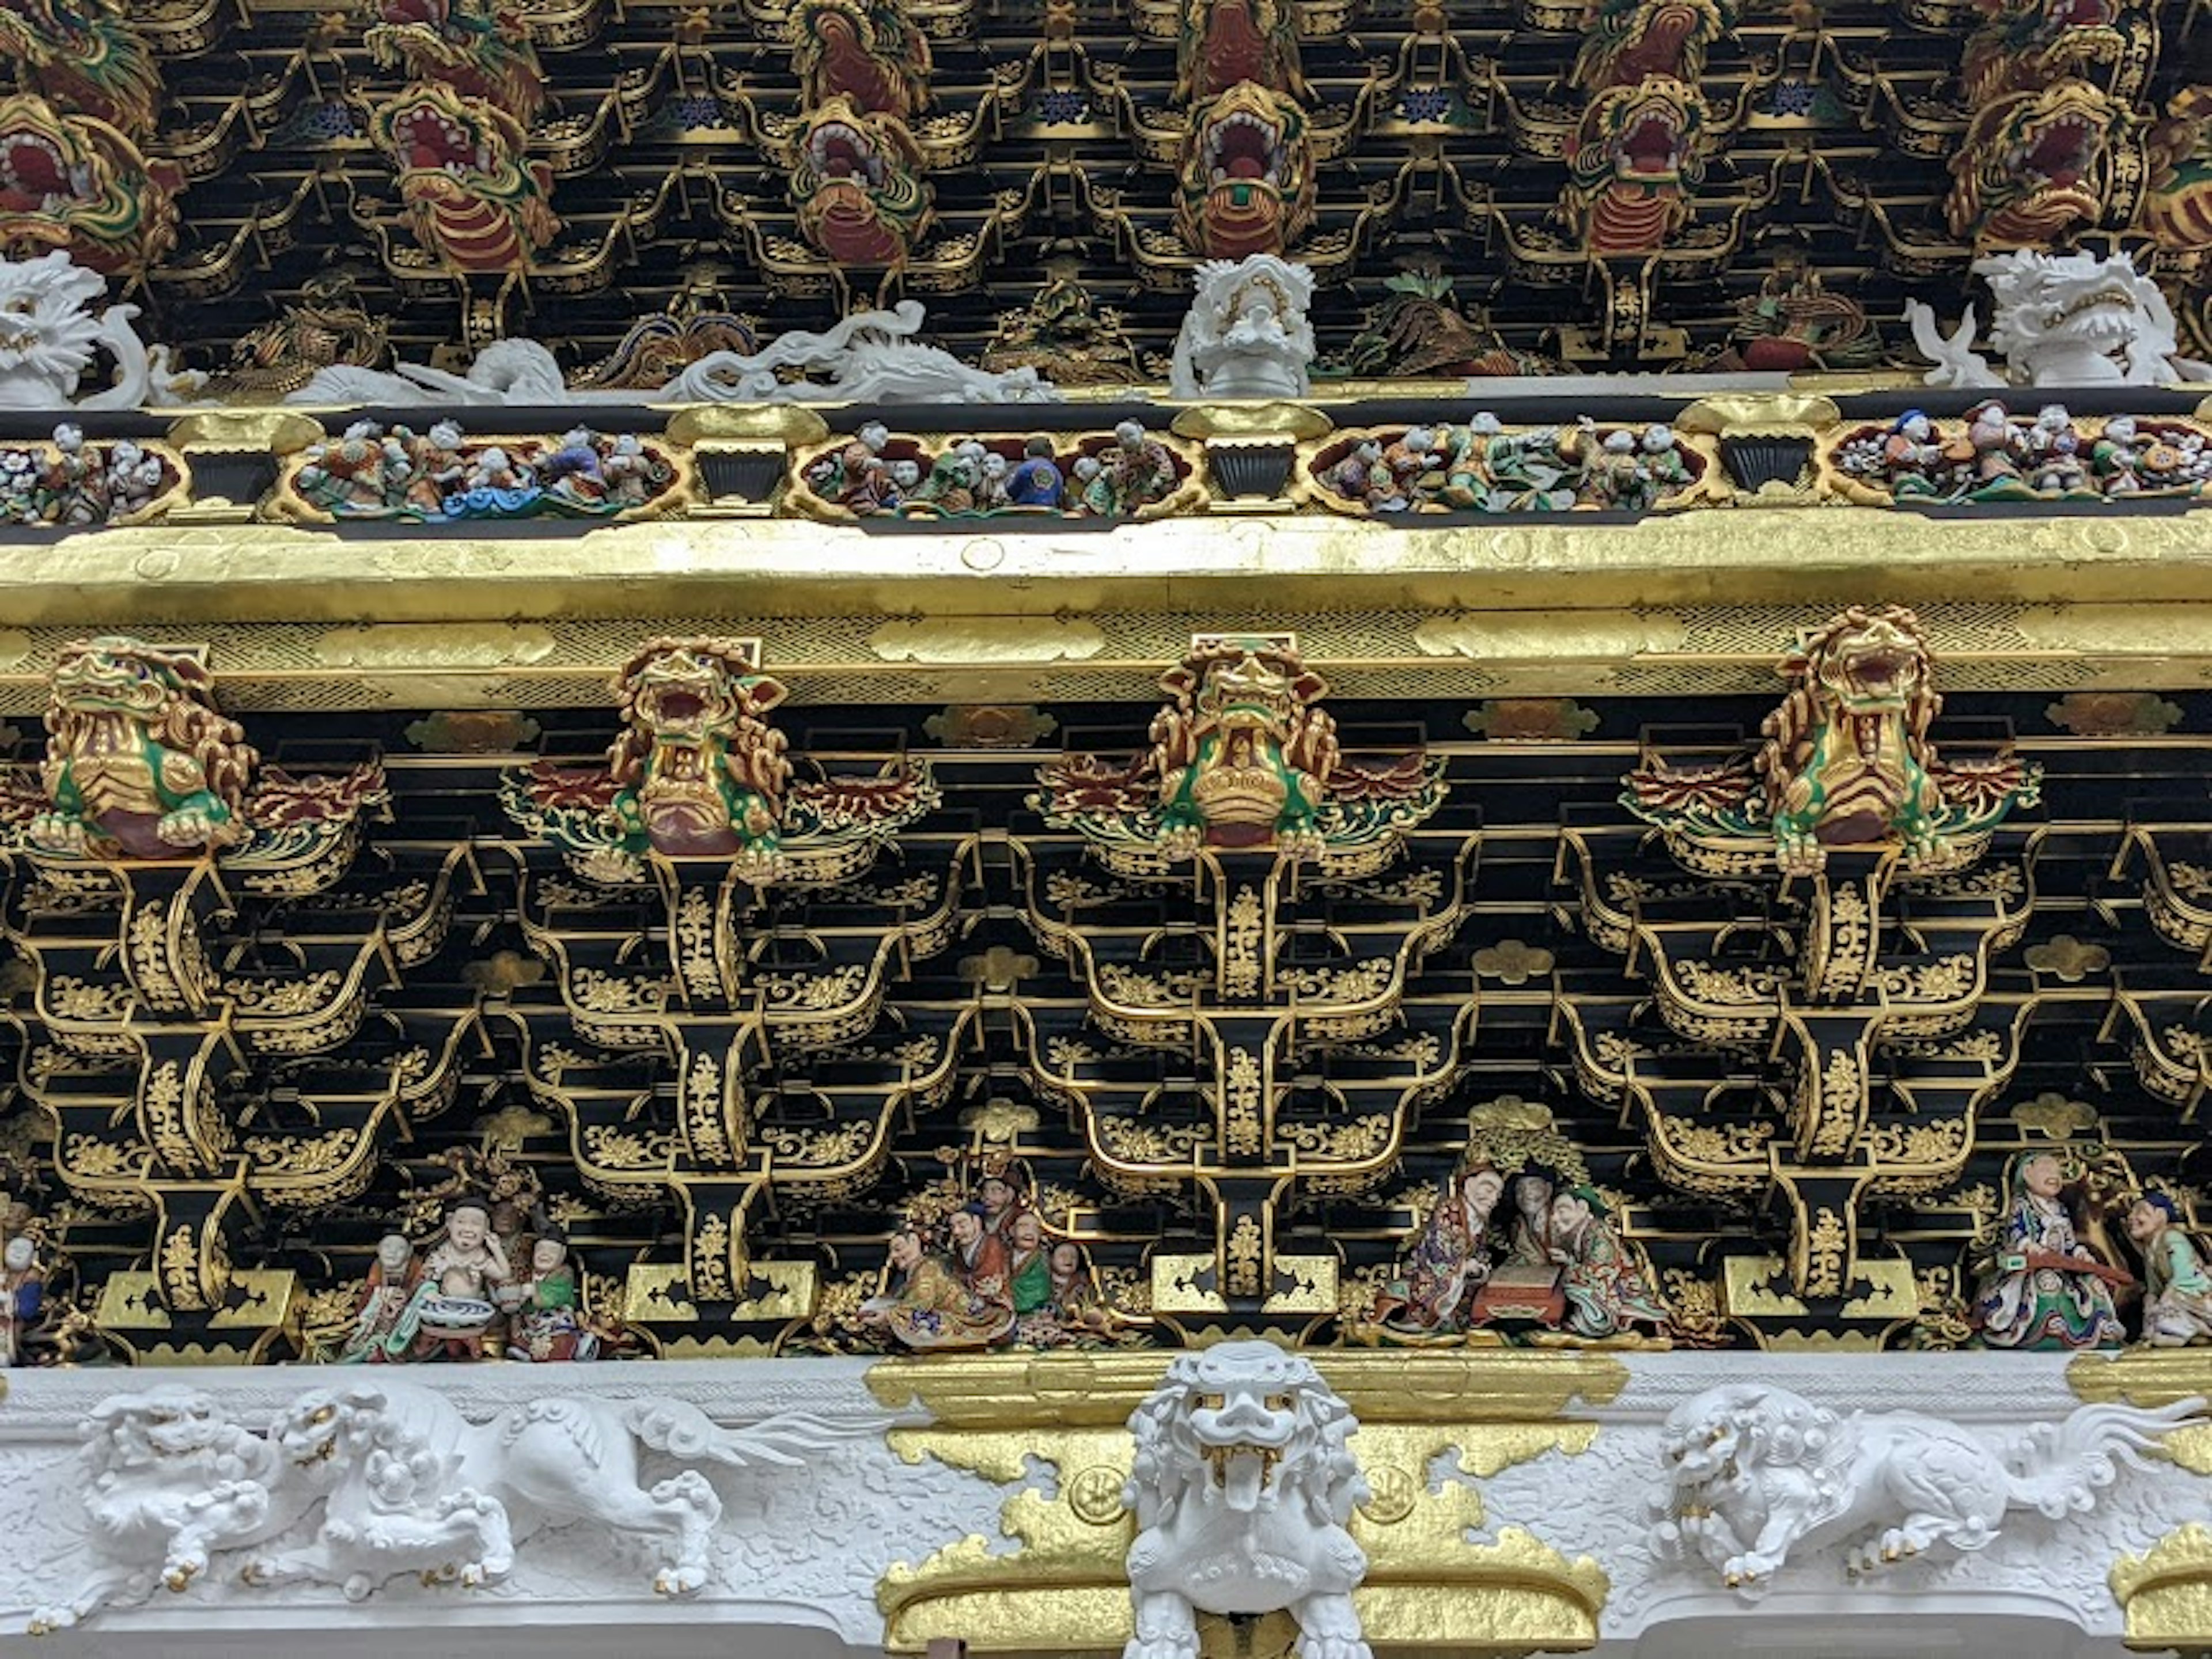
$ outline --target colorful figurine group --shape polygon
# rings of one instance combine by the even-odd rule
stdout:
[[[1698,464],[1668,425],[1601,429],[1586,419],[1572,428],[1549,427],[1509,432],[1495,415],[1483,410],[1463,424],[1411,428],[1394,436],[1369,434],[1321,464],[1316,479],[1337,505],[1377,514],[1459,512],[1559,512],[1582,508],[1647,512],[1680,495],[1698,481]]]
[[[2185,1229],[2181,1207],[2171,1194],[2156,1190],[2134,1194],[2118,1216],[2142,1261],[2142,1281],[2084,1238],[2093,1218],[2061,1152],[2043,1150],[2017,1155],[2008,1170],[2006,1208],[1996,1231],[1977,1287],[1971,1319],[1981,1346],[2016,1350],[2117,1349],[2128,1340],[2118,1305],[2141,1291],[2141,1340],[2152,1346],[2180,1346],[2212,1340],[2212,1277],[2203,1243]]]
[[[1670,1332],[1670,1315],[1653,1290],[1645,1265],[1619,1234],[1604,1199],[1587,1183],[1565,1183],[1555,1171],[1532,1165],[1509,1175],[1485,1161],[1462,1166],[1434,1207],[1377,1308],[1385,1331],[1421,1338],[1455,1336],[1490,1326],[1504,1332],[1533,1327],[1587,1340],[1632,1337],[1639,1326],[1660,1339]]]
[[[1847,485],[1856,483],[1875,499],[1941,503],[2130,498],[2148,495],[2201,494],[2212,481],[2212,451],[2203,434],[2178,423],[2118,414],[2095,423],[2076,422],[2061,404],[2044,404],[2033,417],[2012,415],[2002,403],[1980,404],[1960,422],[1939,422],[1920,410],[1908,410],[1885,428],[1864,428],[1844,441],[1835,453],[1835,465]]]
[[[128,521],[151,507],[173,485],[175,476],[161,458],[127,438],[103,443],[88,442],[80,426],[66,423],[56,427],[50,446],[0,447],[0,520],[9,524],[55,526],[65,528],[96,528]]]
[[[1103,1305],[1087,1255],[1079,1243],[1054,1236],[1011,1169],[988,1170],[971,1197],[944,1208],[934,1223],[915,1216],[892,1237],[882,1289],[860,1304],[856,1316],[864,1331],[897,1347],[922,1352],[1001,1346],[1050,1347],[1096,1345],[1111,1340],[1112,1323]]]
[[[494,1357],[539,1363],[598,1358],[608,1334],[586,1318],[577,1275],[566,1239],[556,1229],[541,1225],[531,1235],[517,1206],[464,1199],[449,1208],[442,1231],[424,1252],[398,1231],[380,1239],[352,1326],[338,1354],[340,1363],[464,1362]]]
[[[1017,446],[1012,440],[961,440],[933,457],[911,441],[894,438],[881,422],[868,422],[839,448],[805,468],[804,481],[817,501],[830,508],[858,517],[969,517],[1024,512],[1109,519],[1135,518],[1171,499],[1183,485],[1185,472],[1169,447],[1134,420],[1121,422],[1103,447],[1075,441],[1072,453],[1051,436],[1034,435]]]
[[[670,489],[674,469],[635,434],[607,436],[578,426],[550,444],[523,439],[507,445],[470,442],[456,422],[441,420],[419,434],[409,427],[356,421],[340,438],[309,447],[290,481],[292,492],[312,512],[339,519],[392,519],[418,522],[523,519],[538,516],[611,517],[645,507]]]
[[[13,1368],[32,1363],[34,1346],[45,1330],[46,1277],[30,1226],[31,1218],[27,1206],[0,1199],[0,1368]]]

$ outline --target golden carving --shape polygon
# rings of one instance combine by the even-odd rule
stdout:
[[[2212,1530],[2192,1522],[2164,1536],[2142,1556],[2124,1555],[2113,1565],[2107,1579],[2113,1595],[2124,1610],[2125,1642],[2130,1649],[2193,1650],[2212,1643]]]
[[[1589,1353],[1316,1354],[1314,1358],[1361,1419],[1353,1446],[1374,1493],[1350,1525],[1371,1565],[1355,1600],[1371,1642],[1386,1650],[1481,1653],[1575,1649],[1593,1644],[1609,1582],[1593,1559],[1570,1560],[1522,1528],[1502,1527],[1493,1544],[1469,1546],[1467,1534],[1486,1522],[1476,1481],[1551,1450],[1575,1455],[1593,1443],[1597,1425],[1560,1418],[1571,1400],[1602,1403],[1626,1384],[1620,1362]],[[1015,1356],[949,1356],[935,1363],[885,1362],[870,1369],[868,1387],[888,1407],[918,1397],[938,1419],[930,1427],[893,1430],[892,1446],[910,1463],[928,1455],[1003,1485],[1020,1480],[1032,1457],[1054,1463],[1063,1475],[1052,1498],[1033,1489],[1014,1492],[1002,1509],[1001,1529],[1021,1544],[1011,1557],[975,1535],[949,1544],[916,1564],[895,1563],[877,1587],[890,1651],[916,1651],[935,1638],[957,1637],[975,1653],[1097,1652],[1118,1648],[1131,1631],[1124,1559],[1135,1528],[1119,1498],[1132,1452],[1125,1419],[1161,1375],[1162,1356],[1103,1353],[1031,1361]],[[1453,1473],[1432,1489],[1429,1472],[1447,1455]]]

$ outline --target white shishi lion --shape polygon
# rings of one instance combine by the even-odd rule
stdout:
[[[246,1569],[250,1582],[270,1583],[301,1579],[340,1583],[349,1599],[361,1600],[392,1576],[425,1574],[475,1586],[501,1577],[512,1568],[515,1545],[541,1527],[586,1520],[611,1531],[645,1534],[659,1540],[656,1591],[687,1595],[707,1583],[712,1533],[721,1514],[720,1500],[703,1474],[688,1468],[647,1488],[640,1481],[641,1448],[741,1468],[760,1463],[796,1468],[837,1441],[875,1435],[878,1422],[831,1423],[791,1413],[739,1430],[725,1430],[685,1401],[542,1398],[508,1407],[487,1424],[471,1425],[444,1395],[416,1384],[381,1380],[346,1383],[307,1394],[280,1417],[272,1435],[289,1472],[325,1504],[318,1534],[305,1548],[256,1559]]]
[[[97,1564],[68,1601],[38,1608],[29,1626],[33,1635],[74,1626],[108,1606],[136,1606],[161,1585],[181,1592],[208,1567],[212,1553],[263,1542],[287,1528],[306,1508],[306,1497],[285,1491],[278,1449],[225,1416],[210,1396],[198,1390],[170,1387],[109,1397],[95,1407],[81,1425],[88,1542]]]
[[[2196,1398],[2157,1409],[2093,1404],[1996,1444],[1960,1425],[1907,1411],[1838,1415],[1789,1390],[1759,1383],[1710,1389],[1674,1410],[1661,1431],[1661,1456],[1668,1483],[1653,1494],[1656,1553],[1662,1559],[1699,1558],[1745,1596],[1761,1595],[1788,1558],[1844,1543],[1851,1571],[1866,1573],[1942,1546],[1977,1552],[1994,1541],[2009,1510],[2031,1508],[2052,1519],[2090,1510],[2124,1464],[2139,1468],[2161,1434],[2204,1405]]]
[[[1194,1659],[1199,1649],[1194,1613],[1261,1614],[1288,1609],[1299,1624],[1301,1659],[1371,1659],[1351,1595],[1365,1575],[1368,1561],[1345,1525],[1370,1492],[1346,1442],[1357,1427],[1350,1409],[1305,1358],[1256,1340],[1181,1355],[1129,1421],[1136,1448],[1123,1502],[1134,1510],[1140,1529],[1127,1557],[1136,1626],[1123,1659]]]

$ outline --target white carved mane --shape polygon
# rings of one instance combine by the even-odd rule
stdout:
[[[1291,1501],[1306,1506],[1316,1522],[1345,1522],[1364,1492],[1364,1484],[1347,1442],[1355,1425],[1350,1409],[1320,1376],[1310,1360],[1297,1358],[1288,1380],[1269,1379],[1267,1392],[1287,1396],[1297,1425],[1270,1478],[1262,1506],[1279,1507]],[[1218,1382],[1205,1376],[1203,1353],[1178,1355],[1160,1387],[1138,1408],[1130,1423],[1136,1440],[1129,1484],[1140,1527],[1153,1527],[1173,1515],[1194,1489],[1210,1485],[1205,1451],[1192,1430],[1191,1412],[1199,1395],[1218,1389]]]

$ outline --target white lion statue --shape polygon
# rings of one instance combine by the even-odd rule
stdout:
[[[1241,1341],[1176,1357],[1164,1381],[1129,1419],[1136,1448],[1122,1501],[1135,1511],[1139,1530],[1127,1556],[1136,1627],[1123,1659],[1194,1659],[1199,1649],[1194,1613],[1261,1614],[1288,1608],[1299,1624],[1301,1659],[1371,1659],[1351,1595],[1365,1574],[1367,1559],[1345,1528],[1353,1509],[1370,1494],[1346,1441],[1358,1427],[1348,1407],[1322,1380],[1310,1360],[1261,1341]]]
[[[261,1543],[291,1525],[305,1507],[283,1492],[277,1449],[222,1414],[211,1397],[198,1390],[166,1386],[142,1394],[113,1395],[97,1405],[81,1425],[88,1541],[98,1563],[68,1601],[37,1609],[29,1626],[33,1635],[74,1626],[106,1607],[137,1605],[161,1584],[179,1592],[207,1568],[212,1552]]]
[[[359,1601],[394,1575],[427,1574],[473,1586],[499,1578],[512,1567],[514,1546],[540,1527],[586,1520],[605,1530],[653,1535],[660,1544],[653,1589],[665,1595],[690,1594],[707,1582],[711,1534],[721,1514],[720,1500],[703,1475],[688,1468],[647,1488],[640,1480],[641,1449],[742,1467],[760,1463],[796,1468],[838,1441],[876,1435],[885,1419],[833,1423],[787,1413],[739,1430],[723,1430],[690,1404],[670,1400],[620,1401],[550,1397],[510,1406],[488,1423],[472,1425],[442,1395],[420,1385],[380,1379],[345,1382],[304,1395],[279,1418],[272,1436],[288,1468],[325,1506],[315,1539],[303,1548],[251,1561],[248,1581],[266,1584],[301,1579],[341,1584],[348,1598]]]
[[[54,251],[32,259],[0,261],[0,408],[97,410],[134,409],[155,400],[155,366],[133,326],[137,307],[118,303],[94,312],[106,294],[104,277],[76,264],[65,252]],[[103,346],[115,361],[113,384],[79,399],[78,387]]]
[[[2173,381],[2212,380],[2212,366],[2180,356],[2174,313],[2153,279],[2137,271],[2126,252],[2102,259],[2088,252],[2061,255],[2022,250],[1978,258],[1972,270],[1988,282],[1994,303],[1990,345],[2006,360],[2001,371],[1972,350],[1978,317],[1971,306],[1954,334],[1942,336],[1931,307],[1908,301],[1905,312],[1917,346],[1936,365],[1924,383],[1936,387],[2077,387],[2106,385],[2151,386]]]
[[[2155,1410],[2111,1405],[2082,1406],[2057,1424],[2040,1424],[1999,1445],[1956,1425],[1910,1412],[1838,1415],[1782,1388],[1754,1383],[1714,1387],[1675,1408],[1664,1424],[1660,1448],[1667,1483],[1653,1494],[1656,1553],[1663,1559],[1700,1558],[1746,1596],[1760,1595],[1794,1550],[1801,1556],[1844,1542],[1850,1571],[1863,1573],[1945,1544],[1958,1551],[1978,1551],[1993,1542],[2008,1510],[2031,1508],[2053,1519],[2093,1509],[2098,1492],[2116,1481],[2121,1463],[2139,1468],[2160,1435],[2203,1406],[2195,1398]]]
[[[1316,284],[1310,268],[1263,252],[1237,261],[1208,260],[1194,272],[1194,300],[1181,326],[1171,359],[1170,390],[1176,398],[1299,398],[1309,395],[1316,345],[1308,314]]]

